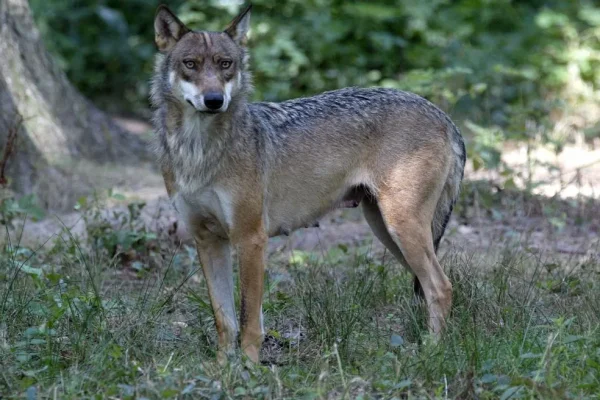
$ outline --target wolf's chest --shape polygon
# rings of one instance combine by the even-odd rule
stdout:
[[[195,115],[186,115],[180,127],[167,138],[165,150],[168,154],[172,164],[175,181],[179,191],[195,192],[208,186],[217,173],[221,162],[223,147],[219,140],[210,140],[209,131],[211,121],[210,117],[201,118]]]
[[[196,229],[205,229],[216,235],[224,238],[228,236],[231,229],[233,212],[231,194],[225,189],[219,186],[215,185],[210,187],[204,188],[193,192],[187,191],[181,191],[175,194],[172,199],[173,204],[179,214],[193,235]]]

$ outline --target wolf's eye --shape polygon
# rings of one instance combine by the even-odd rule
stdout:
[[[227,60],[223,60],[219,62],[221,63],[220,64],[221,68],[226,69],[230,67],[232,63],[231,61]]]
[[[186,68],[190,69],[194,69],[196,64],[195,63],[195,62],[190,60],[186,60],[183,62]]]

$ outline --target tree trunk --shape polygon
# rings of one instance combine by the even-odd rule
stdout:
[[[35,193],[47,208],[63,208],[72,206],[73,197],[81,194],[87,188],[73,188],[70,184],[81,169],[81,162],[97,164],[115,162],[120,164],[135,163],[146,157],[148,153],[146,146],[140,138],[126,132],[115,124],[111,118],[96,108],[74,88],[46,50],[34,23],[27,0],[0,0],[0,144],[6,149],[9,133],[17,129],[17,140],[6,169],[11,189],[20,194]]]

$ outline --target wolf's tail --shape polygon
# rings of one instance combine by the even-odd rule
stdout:
[[[453,122],[448,119],[448,134],[450,138],[452,146],[454,158],[439,200],[437,204],[432,223],[432,234],[434,242],[434,247],[436,251],[442,238],[451,215],[454,206],[459,196],[461,182],[463,178],[466,158],[466,152],[464,142],[460,132]]]

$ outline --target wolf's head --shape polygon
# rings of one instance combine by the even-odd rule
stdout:
[[[216,113],[227,111],[232,101],[243,89],[247,59],[245,46],[246,36],[249,26],[251,5],[236,17],[223,32],[191,31],[166,6],[161,5],[157,10],[154,23],[156,44],[159,50],[165,57],[162,67],[167,81],[162,87],[170,92],[168,97],[175,99],[187,107],[192,107],[199,112]]]

